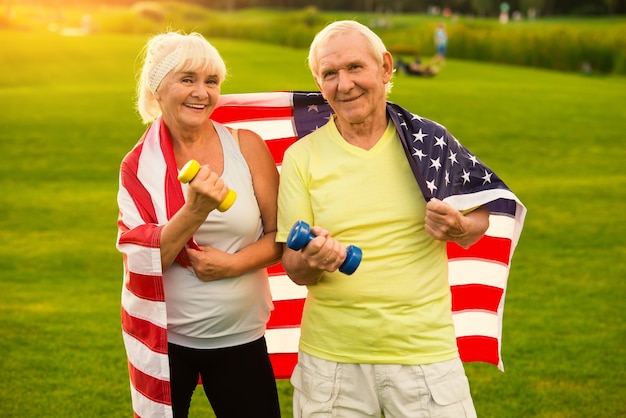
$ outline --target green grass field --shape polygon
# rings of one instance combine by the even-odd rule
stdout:
[[[390,99],[444,125],[506,181],[530,210],[514,260],[506,300],[503,345],[505,374],[487,364],[466,364],[479,417],[530,417],[561,418],[626,416],[626,339],[626,317],[623,300],[626,293],[626,224],[623,219],[626,208],[626,105],[626,78],[579,75],[451,60],[438,76],[429,80],[398,75]],[[119,302],[122,277],[121,255],[115,249],[117,208],[116,198],[119,161],[145,130],[133,109],[134,74],[140,64],[137,57],[147,37],[138,35],[99,35],[88,37],[61,37],[55,34],[0,31],[0,326],[0,407],[3,417],[132,417],[125,358],[120,329]],[[214,39],[231,71],[222,93],[315,89],[305,64],[306,50]],[[192,417],[213,416],[200,389],[192,404]],[[284,417],[291,416],[291,389],[288,381],[279,382]]]

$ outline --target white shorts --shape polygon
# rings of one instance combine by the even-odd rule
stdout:
[[[469,383],[459,358],[439,363],[423,365],[367,364],[353,364],[330,362],[299,352],[299,360],[291,378],[294,387],[293,402],[293,418],[322,418],[331,417],[350,418],[381,417],[382,413],[387,418],[420,418],[424,417],[453,418],[476,418],[476,413],[470,393]]]

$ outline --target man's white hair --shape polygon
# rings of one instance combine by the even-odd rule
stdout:
[[[316,35],[310,46],[308,58],[308,64],[314,78],[319,82],[319,59],[318,55],[319,49],[327,44],[331,37],[357,32],[362,35],[365,39],[373,56],[381,66],[383,63],[383,55],[388,51],[381,38],[368,27],[354,20],[341,20],[329,24]],[[390,80],[386,85],[386,93],[390,94],[393,84]]]

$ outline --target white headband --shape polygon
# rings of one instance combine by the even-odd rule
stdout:
[[[149,87],[154,94],[165,76],[179,63],[180,56],[181,52],[179,47],[164,57],[156,66],[152,72],[149,79]]]

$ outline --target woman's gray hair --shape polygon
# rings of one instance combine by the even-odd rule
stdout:
[[[220,84],[225,80],[227,73],[226,66],[217,49],[198,33],[183,34],[178,32],[169,32],[153,36],[145,46],[143,53],[144,57],[143,64],[137,83],[137,100],[136,107],[144,123],[151,123],[162,113],[158,102],[154,95],[166,75],[171,72],[206,70],[217,76]]]
[[[308,64],[314,78],[319,81],[319,60],[318,53],[319,49],[327,44],[332,36],[347,34],[356,32],[361,34],[366,39],[373,56],[381,66],[383,63],[383,55],[388,51],[380,37],[365,25],[353,20],[342,20],[336,21],[328,25],[316,35],[310,46],[308,58]],[[386,93],[390,94],[393,84],[390,80],[386,85]]]

